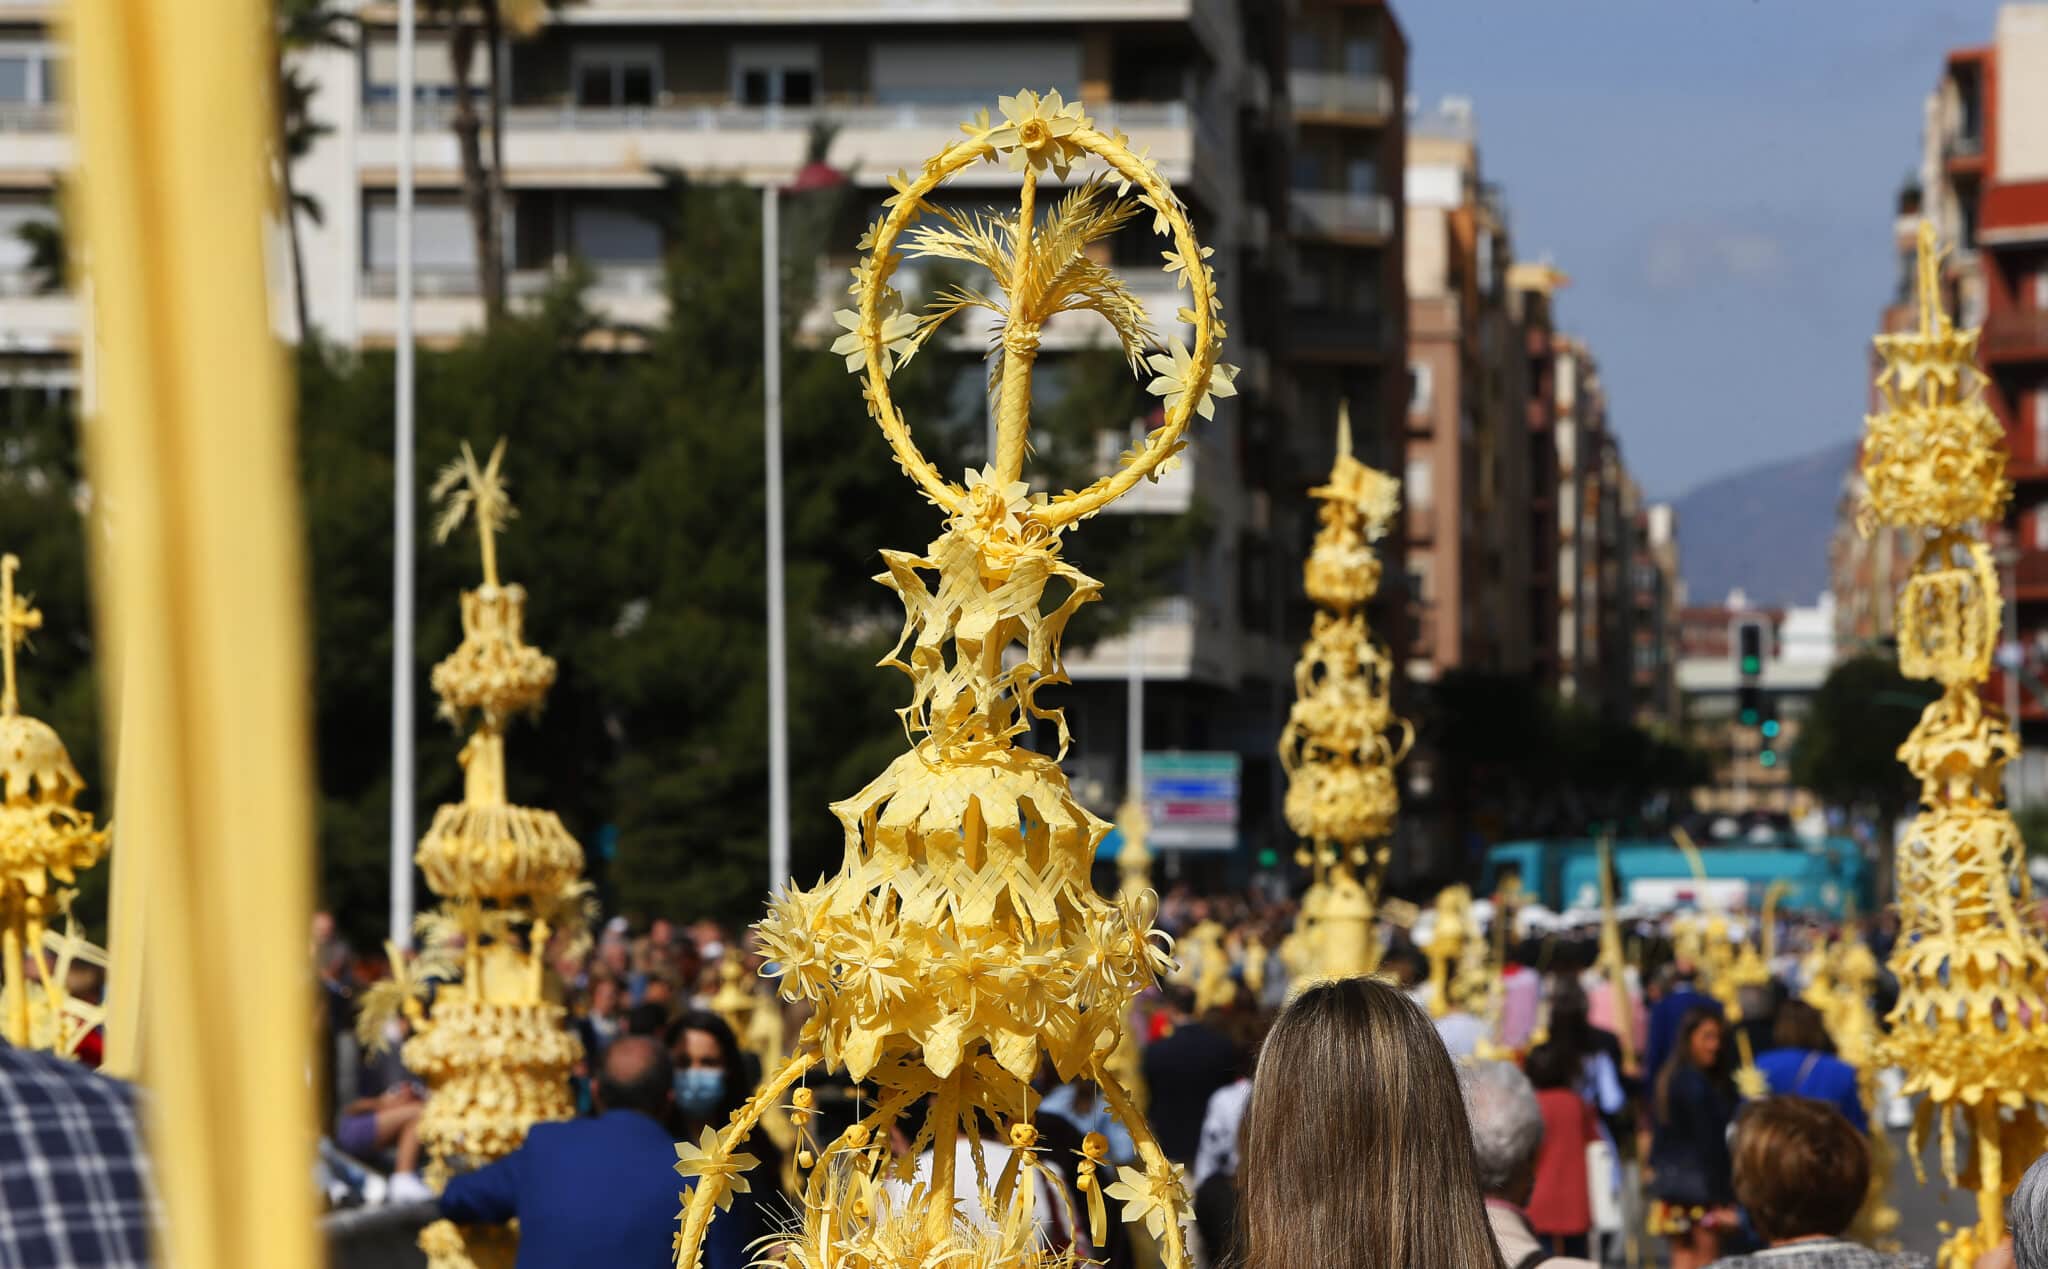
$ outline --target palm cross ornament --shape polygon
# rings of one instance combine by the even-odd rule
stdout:
[[[1068,735],[1059,710],[1038,702],[1040,688],[1066,681],[1058,647],[1067,621],[1101,586],[1061,557],[1060,534],[1165,466],[1182,447],[1192,417],[1233,392],[1234,369],[1216,364],[1223,335],[1214,278],[1180,204],[1155,168],[1119,135],[1099,132],[1080,105],[1029,93],[1002,99],[1002,121],[979,117],[913,178],[899,173],[881,219],[866,231],[838,344],[902,467],[946,516],[943,533],[922,552],[885,551],[882,581],[901,597],[907,616],[898,646],[883,662],[909,677],[912,699],[900,712],[911,747],[865,788],[832,807],[845,832],[842,867],[813,888],[782,891],[757,931],[784,998],[814,1007],[794,1054],[726,1126],[679,1148],[678,1172],[696,1179],[677,1233],[677,1265],[695,1266],[708,1224],[747,1185],[745,1139],[781,1098],[802,1133],[803,1223],[769,1262],[807,1269],[895,1269],[955,1262],[990,1269],[1056,1269],[1078,1260],[1039,1241],[1034,1206],[1067,1193],[1065,1184],[1043,1184],[1032,1078],[1046,1062],[1065,1079],[1093,1079],[1138,1145],[1139,1165],[1104,1178],[1106,1142],[1091,1134],[1073,1165],[1086,1216],[1068,1213],[1063,1226],[1106,1236],[1106,1196],[1152,1233],[1172,1269],[1184,1266],[1185,1186],[1106,1063],[1120,1041],[1131,1001],[1171,966],[1149,889],[1107,900],[1092,890],[1089,864],[1108,825],[1077,803],[1055,755],[1017,746],[1038,721],[1051,723],[1063,755]],[[1078,492],[1032,493],[1024,481],[1034,366],[1047,322],[1077,311],[1100,315],[1164,408],[1163,421],[1110,472]],[[989,375],[998,433],[991,463],[955,485],[916,448],[888,380],[953,317],[976,307],[998,315]],[[1190,295],[1178,316],[1193,335],[1160,348],[1142,302],[1087,249],[1115,230],[1145,218],[1168,243],[1164,268]],[[1006,163],[1023,183],[1015,214],[963,214],[928,201],[955,174],[979,162]],[[996,289],[947,288],[914,314],[890,281],[908,257],[962,261],[987,270]],[[829,1142],[811,1137],[812,1092],[801,1083],[812,1068],[846,1071],[864,1089],[859,1121]],[[1038,184],[1084,164],[1101,165],[1038,215]],[[1012,1149],[1007,1166],[993,1171],[980,1143],[995,1130]],[[958,1208],[955,1192],[978,1194],[987,1223]],[[899,1161],[885,1151],[896,1126],[915,1147]]]

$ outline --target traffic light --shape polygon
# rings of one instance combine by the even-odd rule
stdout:
[[[1758,727],[1763,719],[1762,689],[1754,684],[1744,684],[1738,688],[1738,708],[1737,715],[1740,725],[1744,727]]]
[[[1261,849],[1258,855],[1258,864],[1260,868],[1271,869],[1278,866],[1278,852],[1271,848]]]
[[[1759,762],[1761,766],[1767,769],[1775,768],[1778,762],[1778,755],[1774,749],[1767,747],[1759,751]]]
[[[1764,695],[1761,700],[1759,729],[1762,740],[1759,755],[1759,762],[1766,769],[1774,768],[1780,759],[1775,745],[1782,729],[1778,716],[1777,704],[1774,696]]]
[[[1762,626],[1755,622],[1745,622],[1738,627],[1739,673],[1745,678],[1754,678],[1760,675],[1762,667]]]

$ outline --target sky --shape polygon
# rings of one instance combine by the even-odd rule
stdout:
[[[1572,278],[1556,302],[1560,327],[1587,340],[1599,362],[1624,457],[1652,498],[1670,498],[1716,476],[1854,438],[1867,400],[1868,342],[1895,275],[1890,229],[1897,190],[1918,167],[1924,104],[1950,48],[1991,43],[1996,0],[1391,0],[1410,45],[1410,94],[1425,106],[1449,94],[1473,100],[1483,177],[1504,187],[1518,259],[1548,258]]]

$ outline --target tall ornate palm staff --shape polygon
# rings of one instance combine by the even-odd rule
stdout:
[[[502,439],[481,466],[465,442],[459,459],[444,468],[432,492],[446,503],[436,532],[443,542],[468,518],[474,521],[480,542],[483,582],[461,594],[462,642],[433,669],[431,683],[451,724],[476,715],[476,729],[461,751],[464,799],[439,808],[415,856],[442,907],[419,918],[423,955],[407,971],[393,950],[394,979],[366,1001],[361,1028],[374,1037],[395,1008],[403,1008],[417,1031],[402,1050],[406,1067],[426,1080],[431,1093],[421,1121],[421,1139],[431,1158],[427,1180],[438,1187],[453,1170],[485,1164],[518,1148],[533,1123],[574,1117],[569,1075],[582,1047],[564,1026],[566,1011],[546,981],[547,948],[555,930],[582,927],[587,884],[579,880],[583,852],[553,812],[508,803],[503,730],[516,715],[537,711],[555,678],[555,661],[523,642],[524,588],[499,581],[495,538],[514,512],[501,471],[505,446]],[[423,1230],[420,1243],[437,1269],[511,1260],[512,1242],[504,1231],[472,1230],[467,1240],[445,1221]],[[434,979],[444,979],[434,992],[430,1013],[421,1003]]]
[[[0,1038],[13,1047],[33,1047],[72,1057],[86,1036],[104,1021],[104,1011],[89,1001],[69,995],[68,979],[73,964],[106,965],[105,953],[78,935],[68,912],[77,870],[93,867],[107,852],[108,829],[96,827],[92,815],[74,805],[84,784],[57,732],[46,723],[19,712],[16,658],[31,632],[41,627],[43,614],[14,589],[19,558],[0,555],[0,663],[4,663],[4,685],[0,685],[0,958]],[[63,930],[52,929],[52,918],[64,917]]]
[[[1297,695],[1278,747],[1289,783],[1283,809],[1289,826],[1311,849],[1316,879],[1314,902],[1304,900],[1306,959],[1316,975],[1345,978],[1376,969],[1381,951],[1372,926],[1399,798],[1392,771],[1413,742],[1412,726],[1392,713],[1390,657],[1368,628],[1363,606],[1377,593],[1383,568],[1372,549],[1399,510],[1399,482],[1352,456],[1348,404],[1339,413],[1337,455],[1328,482],[1310,491],[1321,503],[1321,526],[1304,569],[1306,593],[1319,607],[1295,670]]]
[[[1232,370],[1215,363],[1223,335],[1213,275],[1181,205],[1152,163],[1094,125],[1079,105],[1026,92],[1001,101],[1002,120],[976,119],[914,177],[898,174],[883,216],[867,233],[840,344],[900,465],[945,515],[944,531],[922,554],[887,550],[881,582],[903,598],[907,618],[899,647],[883,661],[910,678],[911,703],[900,713],[913,744],[874,783],[832,808],[846,830],[843,868],[814,889],[782,892],[759,931],[785,995],[816,1002],[795,1053],[723,1129],[679,1149],[678,1172],[696,1177],[676,1244],[679,1267],[697,1265],[706,1228],[755,1162],[739,1150],[766,1108],[787,1094],[801,1117],[813,1100],[799,1082],[814,1067],[844,1070],[876,1091],[870,1110],[840,1136],[809,1151],[802,1220],[780,1257],[806,1269],[874,1269],[959,1263],[998,1269],[1074,1264],[1075,1252],[1043,1247],[1032,1212],[1039,1193],[1031,1079],[1044,1059],[1065,1079],[1092,1078],[1137,1143],[1141,1162],[1106,1191],[1160,1240],[1168,1266],[1185,1266],[1185,1187],[1105,1061],[1119,1040],[1130,1000],[1169,965],[1148,890],[1112,903],[1093,892],[1089,862],[1108,826],[1076,802],[1055,757],[1016,746],[1041,721],[1067,746],[1064,718],[1037,699],[1041,688],[1065,681],[1058,646],[1066,622],[1100,585],[1061,558],[1062,534],[1165,466],[1183,446],[1191,418],[1231,391]],[[1033,493],[1024,482],[1033,365],[1046,321],[1082,309],[1108,319],[1132,365],[1164,399],[1164,421],[1109,474],[1080,492]],[[919,453],[889,389],[890,372],[967,307],[987,307],[1001,318],[990,378],[998,418],[995,462],[956,485]],[[1158,353],[1145,310],[1119,277],[1089,255],[1088,246],[1139,216],[1168,241],[1167,270],[1192,296],[1179,315],[1194,337]],[[922,315],[906,314],[890,279],[907,254],[985,267],[1004,294],[948,287]],[[925,201],[957,173],[980,162],[1007,163],[1023,180],[1017,213],[957,213]],[[1094,1234],[1104,1234],[1103,1140],[1091,1134],[1075,1170]],[[1038,214],[1038,181],[1093,158],[1106,166]],[[1011,1163],[992,1177],[981,1143],[984,1124],[1003,1130]],[[890,1166],[885,1142],[899,1122],[915,1148]],[[979,1193],[988,1222],[958,1209],[955,1193]]]
[[[1942,1249],[1943,1266],[1968,1265],[2003,1236],[2003,1201],[2019,1177],[2005,1162],[2036,1158],[2048,1141],[2042,1109],[2048,1102],[2048,960],[2025,869],[2023,840],[2002,802],[2002,767],[2014,757],[2018,743],[2004,716],[1980,699],[2000,625],[2001,598],[1983,526],[1999,519],[2010,492],[2002,430],[1980,397],[1984,380],[1974,363],[1979,332],[1957,330],[1941,304],[1934,228],[1923,221],[1919,238],[1919,330],[1877,337],[1883,409],[1869,417],[1861,464],[1869,495],[1860,525],[1911,528],[1925,539],[1897,611],[1900,670],[1909,677],[1935,680],[1942,688],[1898,753],[1920,783],[1923,808],[1895,852],[1900,933],[1890,963],[1901,989],[1880,1054],[1907,1072],[1906,1092],[1925,1094],[1912,1133],[1915,1162],[1927,1127],[1938,1125],[1945,1179],[1976,1192],[1980,1223],[1955,1234]],[[1967,1134],[1971,1152],[1959,1158],[1959,1136]]]

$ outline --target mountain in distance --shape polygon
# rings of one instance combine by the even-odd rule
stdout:
[[[1854,461],[1858,442],[1852,438],[1802,456],[1759,465],[1703,483],[1675,499],[1680,561],[1688,605],[1720,605],[1732,589],[1741,588],[1754,606],[1812,605],[1829,585],[1828,550],[1844,479]]]

